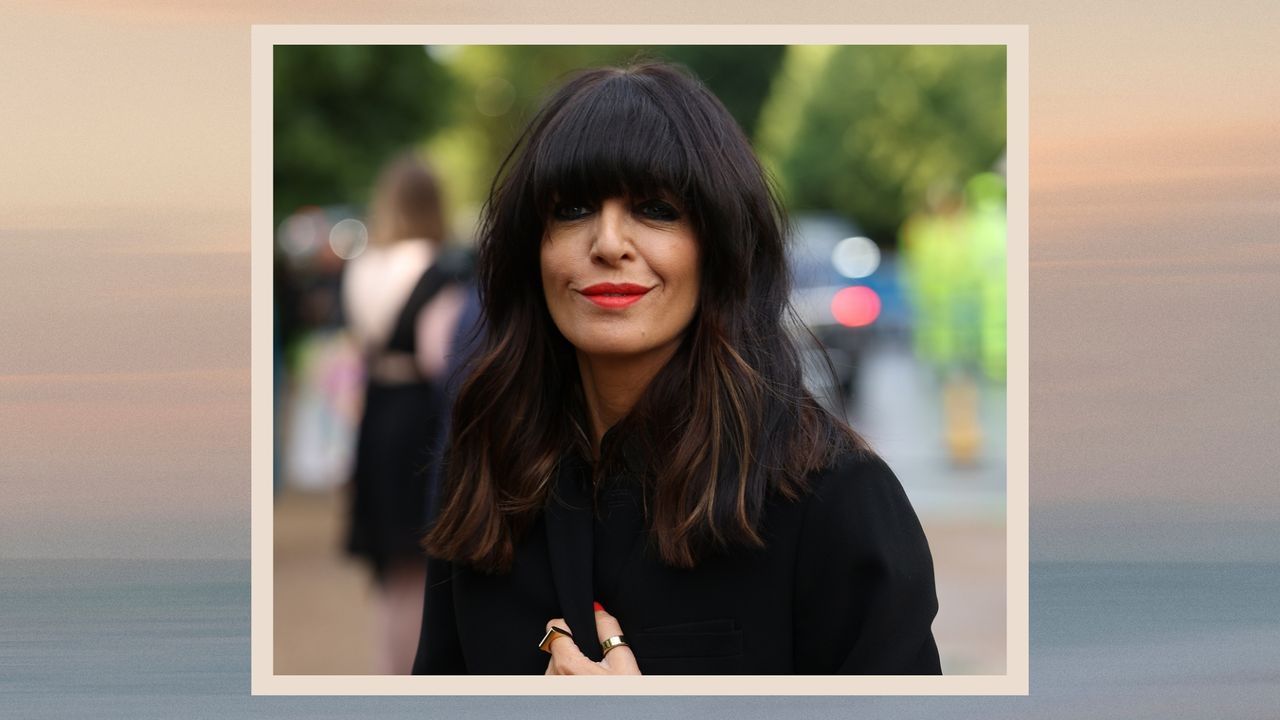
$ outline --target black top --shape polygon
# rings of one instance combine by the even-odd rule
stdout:
[[[418,544],[427,524],[429,491],[427,470],[435,465],[448,406],[439,383],[420,377],[407,382],[382,382],[371,375],[366,381],[364,403],[356,443],[348,518],[347,550],[369,562],[376,579],[383,582],[390,567],[397,562],[422,562],[423,555]],[[457,280],[457,273],[446,264],[438,263],[425,270],[401,308],[385,346],[371,351],[367,359],[370,364],[383,354],[413,355],[417,348],[416,321],[422,309],[446,287]]]
[[[937,610],[932,563],[924,533],[896,477],[878,456],[847,453],[827,468],[810,476],[811,491],[797,503],[774,497],[767,501],[760,530],[768,545],[763,549],[741,549],[705,559],[692,571],[665,566],[644,528],[640,479],[624,473],[601,480],[598,513],[593,512],[588,465],[568,458],[563,462],[548,506],[518,544],[511,572],[492,576],[436,559],[430,562],[421,639],[414,674],[542,674],[549,658],[536,647],[550,618],[563,617],[585,655],[599,661],[601,654],[593,625],[592,602],[597,600],[618,619],[644,674],[938,674],[941,668],[930,626]]]

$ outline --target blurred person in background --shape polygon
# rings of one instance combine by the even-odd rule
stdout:
[[[979,462],[984,435],[979,410],[979,380],[1003,382],[1005,371],[1005,216],[1003,179],[992,173],[980,173],[966,182],[962,192],[945,184],[932,187],[926,206],[909,218],[900,231],[905,273],[915,314],[914,337],[917,355],[930,363],[941,382],[945,442],[948,456],[955,467],[972,466]]]
[[[478,276],[487,332],[456,401],[438,518],[425,542],[432,555],[415,674],[938,674],[941,666],[931,627],[937,608],[932,561],[924,533],[897,477],[859,435],[822,407],[804,387],[799,356],[785,329],[789,295],[784,212],[743,133],[718,99],[696,79],[667,64],[581,71],[549,98],[516,145],[493,187],[480,237]]]
[[[431,170],[411,152],[394,158],[382,171],[374,189],[369,216],[369,247],[345,266],[341,300],[351,335],[357,341],[365,361],[366,387],[351,484],[348,550],[369,563],[378,597],[378,674],[407,674],[411,667],[422,608],[425,562],[418,543],[425,526],[431,473],[447,406],[442,386],[454,327],[465,298],[459,286],[459,272],[443,253],[445,226],[439,182]]]

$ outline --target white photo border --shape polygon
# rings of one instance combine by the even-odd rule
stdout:
[[[253,25],[251,32],[251,408],[251,691],[253,695],[809,695],[1027,695],[1029,687],[1029,538],[1028,533],[1029,431],[1029,29],[1024,25]],[[517,45],[776,45],[819,44],[842,45],[1005,45],[1007,53],[1007,274],[1006,673],[1002,675],[898,676],[652,676],[639,677],[274,675],[273,441],[272,349],[273,47],[294,44]]]

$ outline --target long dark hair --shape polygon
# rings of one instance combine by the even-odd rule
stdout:
[[[840,450],[866,451],[865,441],[824,410],[803,387],[800,359],[787,327],[790,312],[785,213],[742,132],[719,100],[697,80],[672,65],[650,62],[623,68],[592,69],[572,76],[540,109],[505,160],[486,204],[480,239],[478,275],[488,334],[455,403],[440,515],[424,543],[431,554],[493,572],[510,568],[516,541],[543,507],[559,463],[570,453],[592,457],[574,349],[551,322],[538,273],[545,221],[555,201],[597,205],[606,198],[675,195],[686,208],[703,253],[699,306],[678,350],[616,429],[639,446],[649,489],[648,520],[665,563],[692,568],[705,553],[733,545],[762,546],[758,523],[766,499],[773,491],[793,500],[805,491],[807,474],[830,463]],[[611,451],[596,464],[597,476],[619,461]]]

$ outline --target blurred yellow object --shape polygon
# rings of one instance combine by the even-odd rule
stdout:
[[[974,380],[966,375],[956,375],[948,380],[943,390],[943,404],[945,423],[945,439],[949,455],[953,464],[959,466],[971,466],[977,464],[982,442],[982,432],[978,416],[978,389]]]

